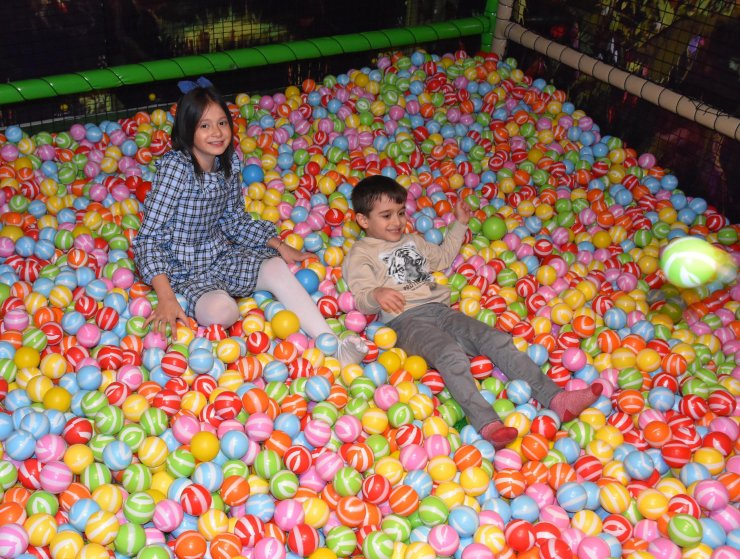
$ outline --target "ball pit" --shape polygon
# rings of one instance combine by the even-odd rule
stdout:
[[[738,432],[740,292],[735,276],[701,276],[691,286],[667,265],[666,245],[694,237],[728,262],[738,261],[738,229],[701,199],[684,196],[669,171],[610,136],[551,85],[526,77],[513,60],[457,53],[440,56],[417,53],[379,57],[378,65],[292,86],[271,96],[239,94],[233,107],[248,213],[275,223],[286,243],[317,255],[294,271],[336,333],[361,332],[371,349],[364,363],[339,369],[332,337],[310,341],[301,331],[297,317],[262,291],[239,301],[243,319],[230,329],[181,324],[169,342],[143,328],[157,296],[137,280],[130,251],[154,170],[152,161],[168,150],[173,111],[158,110],[113,122],[75,124],[68,132],[27,134],[15,125],[0,134],[0,480],[0,558],[200,557],[273,559],[315,557],[510,559],[734,557],[740,543]],[[520,381],[508,382],[488,358],[473,355],[470,366],[483,394],[521,437],[498,453],[469,427],[460,425],[463,413],[425,360],[397,349],[395,331],[358,311],[340,272],[344,255],[359,234],[348,199],[354,183],[365,175],[381,173],[407,187],[409,226],[437,244],[453,218],[453,204],[462,197],[475,209],[467,239],[451,269],[434,277],[450,286],[460,311],[507,332],[560,386],[577,388],[599,381],[605,394],[576,420],[561,425],[553,413],[533,405],[531,388]]]

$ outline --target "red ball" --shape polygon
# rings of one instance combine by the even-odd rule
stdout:
[[[175,351],[169,351],[163,356],[161,362],[161,370],[167,375],[171,377],[180,377],[187,371],[188,365],[187,358],[182,353]]]
[[[505,531],[505,537],[508,545],[517,552],[522,552],[527,551],[535,545],[535,535],[531,524],[523,520],[514,520],[507,525]]]
[[[260,518],[254,515],[248,514],[237,520],[234,529],[234,533],[240,540],[243,545],[247,547],[253,547],[263,536],[265,532],[264,523]]]
[[[632,525],[624,516],[616,514],[610,514],[603,520],[602,527],[602,531],[613,536],[621,543],[623,543],[631,537],[633,529]]]
[[[320,541],[318,531],[313,527],[306,524],[298,524],[289,531],[287,539],[287,545],[292,552],[302,557],[306,557],[312,554],[320,546]]]
[[[313,464],[313,459],[309,450],[301,446],[291,446],[285,453],[283,460],[286,467],[296,474],[301,474],[307,471]]]
[[[728,392],[723,390],[716,390],[709,395],[708,402],[708,408],[714,413],[719,416],[731,416],[734,412],[736,408],[736,402],[732,395]]]
[[[390,481],[386,478],[378,474],[372,474],[363,481],[362,488],[362,494],[365,500],[366,501],[375,504],[379,504],[387,500],[390,495],[392,487]]]
[[[663,458],[667,465],[671,468],[677,469],[682,467],[688,463],[691,459],[692,453],[691,449],[681,442],[676,440],[674,440],[665,444],[660,450]]]
[[[93,427],[91,422],[85,418],[75,417],[67,421],[62,432],[62,436],[67,444],[87,444],[91,439],[93,435]]]
[[[247,348],[251,353],[256,354],[264,353],[269,349],[271,341],[269,336],[265,332],[259,331],[251,333],[247,338],[246,342],[247,344]]]
[[[186,513],[195,516],[203,515],[211,506],[212,502],[212,497],[209,491],[203,486],[199,484],[192,484],[184,488],[180,496],[180,502],[183,509]]]

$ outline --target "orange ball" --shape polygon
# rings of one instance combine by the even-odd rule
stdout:
[[[179,535],[176,539],[174,547],[175,555],[180,559],[198,559],[204,557],[207,550],[207,546],[205,538],[198,532],[194,530],[188,530]]]
[[[661,421],[653,421],[648,423],[643,430],[643,434],[645,439],[650,446],[654,448],[659,448],[672,439],[672,433],[669,425]]]

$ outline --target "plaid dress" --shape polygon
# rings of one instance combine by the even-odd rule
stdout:
[[[193,315],[197,300],[206,292],[221,289],[236,297],[248,296],[253,292],[262,261],[277,255],[277,251],[266,246],[267,241],[276,235],[275,225],[269,221],[254,220],[245,212],[241,186],[240,162],[235,154],[232,160],[232,176],[227,180],[221,171],[204,173],[201,178],[197,178],[189,155],[172,149],[157,162],[157,172],[152,188],[146,198],[142,225],[133,242],[135,260],[141,280],[150,284],[155,275],[166,274],[174,291],[184,296],[188,302],[188,314]]]

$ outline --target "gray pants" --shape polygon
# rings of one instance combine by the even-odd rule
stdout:
[[[440,303],[429,303],[407,310],[387,324],[397,333],[397,345],[408,353],[421,356],[434,368],[440,372],[451,395],[460,404],[472,426],[479,431],[484,425],[500,419],[492,407],[480,394],[470,371],[469,355],[483,355],[492,360],[510,380],[519,379],[526,381],[532,389],[533,396],[546,407],[561,389],[548,377],[539,368],[527,355],[516,348],[510,335],[490,327],[479,321]]]

